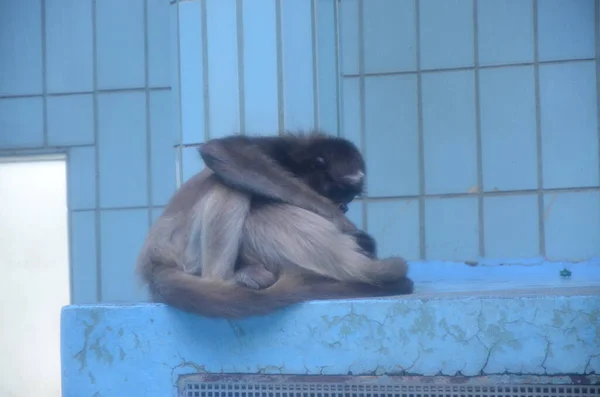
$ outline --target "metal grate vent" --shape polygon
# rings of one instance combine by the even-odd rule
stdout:
[[[261,375],[241,376],[245,379],[240,381],[240,375],[220,375],[221,380],[198,379],[198,376],[184,377],[180,382],[180,397],[554,397],[583,397],[600,396],[600,385],[546,384],[493,384],[488,381],[478,385],[463,381],[453,385],[452,377],[446,377],[442,384],[425,384],[430,382],[417,381],[414,376],[409,380],[393,379],[397,377],[373,377],[351,376],[347,377],[331,376],[271,376]],[[217,378],[216,374],[204,377]]]

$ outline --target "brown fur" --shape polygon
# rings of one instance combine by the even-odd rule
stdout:
[[[316,175],[320,171],[312,169],[303,173],[313,147],[310,140],[291,141],[280,138],[261,146],[254,140],[217,141],[209,151],[212,157],[207,161],[216,171],[207,169],[188,180],[171,199],[165,211],[152,227],[140,254],[137,267],[142,278],[148,282],[154,300],[165,302],[181,309],[208,316],[232,318],[269,313],[295,303],[311,300],[393,295],[412,292],[412,281],[406,277],[407,265],[401,258],[371,259],[361,250],[352,234],[358,230],[344,215],[341,221],[337,204],[320,195],[319,191],[335,193],[344,198],[342,190],[332,190],[329,179]],[[330,174],[336,173],[334,183],[365,168],[362,159],[348,158],[333,152],[337,146],[325,142],[329,160],[334,160],[326,171]],[[264,290],[259,277],[270,276],[272,285]],[[237,284],[250,285],[246,279],[258,280],[255,290]],[[337,167],[338,163],[345,160],[345,167]],[[315,195],[319,198],[316,204],[310,198]],[[241,263],[236,273],[235,264]]]

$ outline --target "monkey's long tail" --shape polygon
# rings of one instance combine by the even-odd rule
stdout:
[[[265,290],[254,290],[233,284],[226,284],[204,279],[184,272],[177,268],[166,268],[155,272],[150,288],[155,300],[160,301],[185,311],[209,317],[216,317],[232,319],[267,314],[291,305],[311,300],[342,299],[369,297],[379,297],[412,293],[413,289],[413,282],[408,278],[402,279],[395,283],[376,286],[362,283],[347,283],[315,276],[300,275],[296,276],[283,275],[275,284]]]

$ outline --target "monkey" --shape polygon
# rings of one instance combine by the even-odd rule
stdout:
[[[293,171],[294,171],[294,167],[296,167],[296,171],[295,169],[296,174],[301,175],[306,169],[310,170],[312,169],[309,167],[307,169],[306,166],[308,164],[304,164],[300,161],[298,161],[298,158],[302,160],[302,156],[298,157],[298,154],[302,154],[302,150],[298,150],[300,146],[301,149],[303,145],[296,145],[299,143],[297,139],[295,147],[290,147],[290,141],[288,140],[286,141],[281,139],[281,138],[273,140],[273,138],[266,138],[266,140],[270,140],[272,142],[266,142],[271,144],[269,145],[264,145],[265,139],[262,140],[263,144],[262,149],[266,148],[268,149],[264,151],[269,155],[270,154],[273,158],[278,159],[279,163],[289,166],[287,167]],[[201,272],[197,272],[198,269],[194,269],[193,266],[193,260],[192,262],[192,266],[189,266],[190,263],[188,260],[187,267],[185,262],[184,264],[184,269],[193,274],[197,274],[207,278],[213,278],[210,276],[216,276],[210,272],[207,265]],[[217,200],[214,200],[212,206],[213,211],[211,212],[214,214],[219,214],[223,211],[215,210],[215,203],[219,202],[226,205],[224,206],[230,208],[228,209],[234,208],[234,209],[239,207],[233,206],[232,207],[228,201],[223,199],[226,196],[223,196],[222,192],[217,194]],[[225,239],[221,238],[221,240],[217,239],[217,244],[214,245],[208,244],[209,247],[214,246],[219,246],[218,242],[220,241],[224,241],[226,242],[231,241],[235,241],[239,240],[235,238],[229,239]],[[317,166],[323,166],[324,159],[323,158],[318,156],[315,160]],[[245,199],[246,202],[242,204],[242,213],[247,213],[248,209],[247,208],[247,196]],[[225,253],[229,252],[233,252],[234,250],[227,249],[223,249],[223,247],[220,247],[222,248],[217,250],[215,249],[211,250],[213,251],[218,251],[222,253],[225,252]],[[295,160],[290,162],[290,158],[289,154],[294,152],[294,150],[296,150],[296,154],[297,156]],[[328,143],[330,147],[330,141],[321,141],[321,146],[325,146],[325,149],[327,149]],[[305,207],[311,208],[310,206],[310,201],[307,206],[306,202],[303,203],[300,199],[295,201],[298,202]],[[336,195],[335,190],[335,185],[334,187],[333,185],[334,189],[330,189],[328,190],[333,190],[333,194],[329,191],[330,196],[335,198]],[[222,278],[228,278],[228,274],[222,274],[224,275],[216,274],[217,278],[221,277]],[[196,231],[196,234],[200,228],[198,227],[194,227],[196,228],[191,228],[192,234]],[[220,229],[225,229],[227,231],[235,230],[236,228],[229,227],[227,228],[222,228]],[[358,164],[359,163],[361,170],[359,173],[359,175],[363,168],[364,170],[364,166],[359,160]],[[170,211],[169,212],[169,207],[173,206],[169,205],[164,215],[167,216]],[[228,218],[239,219],[243,218],[244,217],[235,216],[231,217],[231,216]],[[205,162],[210,164],[210,162],[211,158],[209,157],[207,162],[205,156],[202,157],[205,159]],[[250,168],[249,166],[248,168],[241,167],[242,170],[246,170],[250,169],[250,171],[255,171]],[[341,274],[337,274],[338,278],[344,279],[344,274],[340,275]],[[338,193],[339,193],[344,194],[344,189],[338,189]],[[292,198],[287,200],[290,201],[294,201],[295,196],[291,196]],[[281,150],[283,147],[283,155],[281,152],[277,153],[277,150]],[[305,168],[305,169],[297,169],[299,165],[300,167],[304,166]],[[315,170],[312,170],[313,174],[313,175],[307,175],[310,177],[314,177],[314,171]],[[224,262],[230,263],[231,262],[231,258]],[[187,247],[194,246],[194,244],[188,244]],[[234,149],[239,149],[239,146],[234,146]],[[174,196],[174,199],[171,204],[177,201]],[[211,230],[217,230],[220,228],[216,227]],[[253,149],[252,145],[250,148],[246,147],[245,149]],[[202,262],[206,262],[209,264],[212,262],[208,261],[204,261]],[[257,141],[255,140],[258,138],[254,138],[255,141],[251,143],[253,144]],[[339,147],[335,147],[335,149],[339,151]],[[235,187],[235,180],[233,180],[233,184]],[[276,196],[273,198],[277,199],[280,197]],[[345,199],[345,201],[349,202],[351,200]],[[223,177],[219,180],[224,181]],[[271,149],[271,153],[269,153],[269,148]],[[278,165],[272,163],[269,165]],[[356,191],[351,195],[352,197],[356,192]],[[290,215],[284,213],[284,216]],[[292,141],[292,146],[295,146],[293,145],[294,141]],[[337,142],[338,146],[341,142]],[[225,271],[225,273],[229,273],[229,271]],[[352,159],[352,156],[349,156],[350,159]],[[250,186],[251,190],[254,187]],[[338,266],[342,265],[341,262]],[[248,142],[247,138],[245,142]],[[331,184],[329,184],[329,187],[331,187]],[[205,222],[209,224],[211,223],[209,222]],[[195,238],[191,238],[192,241]],[[326,272],[325,275],[329,275]],[[327,214],[326,210],[324,213]],[[240,202],[241,202],[245,200],[241,200]],[[405,271],[403,269],[404,273],[405,275]],[[313,139],[317,139],[315,138],[310,138]],[[314,205],[312,208],[315,208]],[[335,155],[335,151],[334,149],[334,153]],[[339,198],[339,194],[338,194],[338,198]],[[173,235],[170,237],[174,237]],[[349,280],[353,280],[352,278]],[[275,149],[275,151],[272,150]],[[267,160],[269,160],[268,157]],[[273,195],[270,196],[273,197]],[[246,206],[246,208],[243,207]],[[202,150],[201,153],[202,155]],[[215,168],[214,166],[213,169]],[[332,175],[327,175],[330,176]],[[201,182],[200,185],[202,184]],[[182,191],[184,190],[183,188]],[[235,198],[235,193],[234,196]],[[228,208],[223,208],[226,209]]]
[[[343,139],[332,139],[323,134],[315,133],[304,135],[289,135],[288,139],[277,137],[254,137],[232,136],[209,141],[199,148],[199,152],[207,167],[216,174],[220,181],[235,189],[244,189],[249,193],[261,193],[254,196],[254,203],[264,200],[281,198],[283,202],[294,204],[326,216],[330,219],[336,217],[345,231],[359,232],[344,216],[340,217],[340,205],[344,206],[341,211],[342,215],[347,211],[347,203],[362,191],[365,166],[359,151],[352,143]],[[220,247],[224,241],[235,246],[240,239],[241,223],[249,210],[249,198],[211,182],[207,183],[216,187],[210,189],[201,202],[211,210],[203,211],[208,215],[198,218],[199,224],[190,228],[192,232],[191,241],[196,241],[203,233],[204,239],[203,246],[211,248],[203,250],[201,260],[194,252],[195,244],[188,244],[187,249],[192,248],[184,265],[186,271],[200,275],[199,264],[204,263],[202,274],[204,278],[229,279],[233,276],[232,271],[236,249],[232,247]],[[318,142],[318,148],[322,153],[312,158],[308,145],[312,142]],[[248,286],[244,281],[257,282],[243,273],[236,274],[237,281]],[[259,191],[252,183],[266,174],[271,178],[263,180]],[[266,283],[260,283],[254,288],[265,288],[273,278],[263,274]],[[294,173],[302,178],[309,177],[310,186],[292,177]],[[246,269],[255,276],[260,274],[259,269]],[[227,218],[232,222],[224,222],[223,213],[232,214]],[[329,197],[338,202],[337,206],[324,197]],[[344,171],[348,169],[355,171],[348,176]],[[338,180],[321,180],[332,176]],[[273,183],[273,170],[278,180]],[[350,184],[343,182],[349,176]],[[326,158],[332,163],[333,168],[326,162]],[[171,212],[168,205],[165,215]],[[203,228],[212,230],[202,233]],[[300,194],[289,195],[289,191]],[[330,167],[327,173],[322,172]],[[246,163],[249,167],[238,163]],[[182,188],[183,192],[190,190]]]
[[[347,204],[363,191],[364,185],[365,165],[363,159],[355,145],[346,139],[335,138],[316,132],[309,134],[288,135],[288,139],[277,137],[250,138],[237,135],[209,141],[198,150],[206,165],[220,177],[222,182],[233,188],[241,189],[249,193],[260,192],[254,195],[255,203],[259,199],[276,199],[327,216],[332,213],[337,216],[342,229],[353,234],[360,248],[367,248],[365,252],[372,251],[374,247],[374,240],[356,228],[345,216],[339,217],[340,212],[344,215],[348,210]],[[259,190],[252,184],[257,174],[261,176],[267,173],[285,175],[287,170],[287,178],[279,178],[276,185],[263,184]],[[317,204],[326,203],[328,207],[324,211],[310,201],[303,200],[303,195],[285,195],[286,190],[277,189],[282,187],[297,190],[317,200]],[[252,167],[227,166],[234,161],[243,161],[244,157],[257,168],[256,172]],[[318,141],[317,149],[321,152],[315,155],[301,145]],[[290,176],[299,176],[306,179],[308,183],[304,183]],[[239,274],[238,281],[250,279],[243,274]],[[252,273],[256,275],[258,269],[254,267]],[[337,202],[337,208],[330,203]],[[272,276],[265,280],[274,280]],[[269,285],[263,284],[262,289]],[[271,187],[271,191],[264,190]]]
[[[315,132],[307,135],[291,134],[275,137],[248,137],[239,135],[210,140],[198,149],[207,167],[185,182],[172,197],[163,213],[152,226],[141,250],[136,267],[143,280],[147,282],[152,299],[189,312],[211,317],[236,318],[266,314],[303,301],[408,294],[413,292],[413,282],[407,276],[408,266],[401,257],[376,259],[374,239],[358,229],[345,217],[344,208],[362,191],[365,173],[364,161],[357,148],[349,141]]]
[[[217,174],[226,185],[254,194],[258,192],[254,197],[268,198],[296,205],[332,219],[331,212],[342,231],[353,233],[359,246],[370,258],[374,259],[375,240],[355,227],[345,216],[339,217],[339,213],[330,203],[337,202],[339,211],[344,214],[348,211],[347,203],[351,202],[356,195],[362,192],[365,173],[364,161],[355,145],[346,139],[334,138],[318,132],[306,134],[287,135],[297,139],[288,139],[277,137],[250,138],[237,135],[209,141],[198,150],[206,165]],[[317,142],[320,152],[315,155],[300,144]],[[229,167],[233,160],[251,162],[255,167]],[[270,176],[258,190],[254,184],[257,174],[260,178],[266,174]],[[299,176],[308,180],[304,182],[290,176]],[[274,179],[274,175],[287,175],[288,177]],[[290,195],[294,190],[305,194]],[[273,181],[278,181],[274,186]]]

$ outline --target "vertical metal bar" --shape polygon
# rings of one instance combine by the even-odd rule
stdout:
[[[41,0],[41,40],[42,62],[42,114],[43,136],[43,146],[44,148],[48,147],[48,138],[47,115],[47,64],[46,31],[46,0]]]
[[[96,174],[95,177],[96,197],[95,210],[95,235],[96,257],[96,273],[97,301],[102,303],[102,276],[101,259],[102,255],[101,248],[101,240],[100,236],[101,230],[100,195],[100,186],[99,175],[100,171],[99,158],[99,142],[98,119],[98,110],[97,65],[97,0],[92,0],[92,28],[93,66],[93,83],[92,87],[93,103],[93,119],[95,159]]]
[[[319,80],[319,74],[318,39],[318,14],[316,0],[311,0],[311,35],[312,57],[313,83],[313,127],[315,130],[319,130],[320,122],[319,109],[320,100],[318,78]]]
[[[544,204],[543,189],[543,160],[542,139],[541,116],[540,84],[539,77],[539,52],[538,5],[538,0],[533,0],[533,20],[534,30],[533,34],[534,40],[534,73],[535,95],[536,129],[537,170],[537,178],[538,186],[537,188],[539,228],[539,252],[544,258],[546,254],[545,233]]]
[[[211,134],[210,127],[210,111],[209,94],[210,86],[209,81],[208,44],[207,21],[207,11],[206,0],[201,0],[201,40],[201,44],[203,71],[203,84],[204,106],[203,113],[204,111],[204,125],[205,129],[204,134],[204,140],[205,142],[210,139]]]
[[[149,80],[149,58],[148,27],[148,0],[144,0],[144,5],[143,16],[144,20],[143,24],[144,34],[144,67],[145,103],[146,139],[146,146],[147,156],[146,163],[147,185],[147,202],[148,208],[147,212],[148,220],[148,226],[152,225],[152,208],[153,204],[152,197],[152,178],[151,167],[152,163],[151,144],[152,139],[150,121],[150,103]]]
[[[478,0],[473,0],[473,16],[474,38],[474,70],[475,94],[474,98],[475,102],[476,141],[477,181],[478,188],[476,193],[478,206],[478,227],[479,231],[478,235],[479,241],[479,245],[478,249],[480,257],[485,257],[485,240],[484,197],[483,192],[484,188],[483,181],[482,150],[481,112],[480,95],[480,75],[479,60],[478,23]]]
[[[178,133],[178,143],[176,149],[176,165],[175,169],[176,175],[176,188],[178,189],[183,182],[182,150],[183,136],[183,122],[182,113],[181,90],[182,85],[181,82],[181,56],[180,33],[179,21],[180,13],[180,2],[178,0],[172,6],[176,7],[176,30],[176,41],[177,83],[177,113],[179,130]]]
[[[239,106],[240,134],[245,136],[246,130],[245,101],[245,88],[244,51],[244,39],[243,8],[243,0],[236,0],[236,14],[237,36],[237,58],[238,68],[237,66],[238,74],[238,96]]]
[[[359,77],[359,92],[360,114],[360,142],[365,162],[366,163],[368,159],[368,154],[366,144],[366,106],[365,81],[364,36],[364,0],[358,0],[358,31],[359,41],[358,45],[359,49],[359,63],[358,67]],[[369,196],[367,192],[362,201],[362,215],[363,229],[368,231],[368,206]],[[366,178],[366,184],[368,187],[368,172]]]
[[[600,0],[595,0],[595,8],[594,12],[595,16],[594,18],[595,24],[595,48],[596,70],[596,107],[597,117],[598,139],[598,169],[600,169]],[[598,187],[600,185],[600,171],[599,173]]]
[[[47,100],[48,95],[47,90],[47,35],[46,31],[47,25],[46,0],[41,0],[41,33],[42,55],[42,95],[43,139],[43,147],[48,148],[48,123]],[[73,251],[74,247],[73,240],[74,235],[73,231],[71,201],[71,197],[70,192],[73,187],[69,180],[70,159],[70,150],[64,158],[66,167],[65,172],[65,178],[67,182],[67,223],[68,225],[67,236],[69,247],[68,251],[69,281],[69,304],[73,303],[74,290]]]
[[[336,134],[338,137],[342,136],[343,116],[342,117],[343,101],[343,94],[341,80],[341,58],[340,30],[339,7],[339,1],[333,1],[334,13],[334,18],[335,40],[334,38],[335,46],[335,82],[337,98],[336,103],[336,111],[337,127]]]
[[[278,105],[278,133],[283,135],[285,126],[285,110],[284,87],[285,82],[284,79],[283,51],[282,22],[282,5],[280,0],[275,0],[276,10],[276,40],[277,62],[277,83]]]
[[[69,304],[77,303],[73,301],[75,287],[73,273],[74,275],[73,266],[74,262],[73,259],[74,255],[73,254],[74,246],[73,242],[74,238],[73,223],[73,213],[71,200],[69,192],[72,187],[69,179],[69,173],[71,158],[71,152],[67,150],[65,158],[66,167],[65,172],[65,178],[67,182],[67,226],[68,224],[67,232],[68,246],[69,286]]]
[[[418,120],[418,143],[419,161],[418,165],[419,179],[419,245],[420,259],[426,259],[426,253],[425,204],[425,159],[424,140],[423,117],[422,94],[422,81],[421,58],[420,18],[420,0],[415,0],[416,49],[417,71],[417,98]]]

